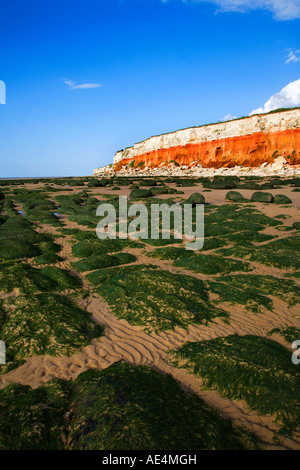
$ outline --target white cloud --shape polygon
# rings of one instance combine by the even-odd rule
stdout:
[[[89,83],[77,84],[72,80],[64,80],[64,83],[69,86],[69,88],[73,90],[78,89],[89,89],[98,88],[102,86],[101,84],[93,83]]]
[[[283,108],[296,107],[300,106],[300,78],[297,81],[291,82],[281,90],[277,93],[270,97],[268,101],[264,105],[264,106],[252,111],[249,115],[257,114],[266,113],[279,108]]]
[[[300,0],[181,0],[185,3],[211,3],[216,5],[219,7],[216,11],[231,12],[229,11],[238,12],[246,12],[259,9],[271,12],[274,18],[278,20],[288,20],[300,18]],[[169,0],[163,0],[163,2],[167,2]]]
[[[298,55],[300,52],[300,50],[295,50],[297,51],[290,50],[285,61],[285,63],[298,62],[300,62],[300,57],[299,59]]]
[[[236,116],[232,116],[229,112],[229,114],[225,115],[223,119],[223,121],[229,121],[237,119],[237,118]]]

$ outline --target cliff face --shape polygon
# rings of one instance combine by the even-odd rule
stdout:
[[[190,128],[159,136],[152,137],[123,151],[117,152],[114,158],[114,167],[116,172],[129,163],[139,168],[146,167],[151,168],[165,166],[175,162],[192,167],[199,164],[207,168],[214,168],[239,166],[256,167],[266,162],[271,163],[280,155],[284,156],[291,165],[300,164],[300,109],[293,110],[263,115],[257,115],[242,119],[194,128]]]

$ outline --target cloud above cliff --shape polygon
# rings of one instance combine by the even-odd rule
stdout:
[[[265,10],[271,12],[273,16],[276,20],[290,20],[300,18],[300,0],[181,0],[185,3],[211,3],[217,5],[217,12],[238,12],[243,13],[255,10]],[[161,0],[166,3],[171,0]]]
[[[69,88],[70,89],[74,90],[77,89],[89,89],[98,88],[102,86],[101,84],[95,83],[90,83],[76,84],[76,82],[72,80],[64,80],[64,82]]]
[[[296,107],[300,106],[300,78],[297,81],[291,82],[283,88],[277,93],[270,97],[264,106],[252,111],[249,115],[257,114],[266,113],[279,108],[283,108]]]
[[[226,114],[223,118],[223,121],[229,121],[237,119],[237,116],[233,116],[229,113],[230,114]]]

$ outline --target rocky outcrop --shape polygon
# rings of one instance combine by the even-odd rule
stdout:
[[[103,167],[101,167],[94,169],[93,174],[96,176],[110,176],[113,172],[114,174],[114,168],[112,164],[110,164]]]
[[[118,171],[126,167],[142,169],[146,167],[150,169],[172,166],[177,166],[191,168],[195,167],[210,168],[231,168],[236,166],[251,167],[259,167],[264,163],[273,164],[279,157],[283,157],[289,165],[300,165],[300,108],[261,115],[257,115],[232,121],[181,130],[171,133],[153,137],[117,153],[114,158],[114,169]]]

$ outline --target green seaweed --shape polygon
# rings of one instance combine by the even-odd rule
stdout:
[[[202,281],[189,276],[174,274],[160,269],[155,266],[136,265],[124,267],[119,267],[100,270],[86,275],[90,282],[98,286],[97,291],[109,304],[117,318],[123,318],[133,324],[144,326],[147,331],[172,329],[178,326],[184,328],[193,323],[206,324],[217,316],[226,318],[227,314],[223,311],[213,306],[209,301],[207,289]]]
[[[240,275],[228,276],[221,276],[220,281],[228,285],[237,287],[241,289],[247,289],[256,294],[271,295],[282,299],[291,305],[294,305],[300,302],[300,288],[294,281],[268,275],[244,274],[238,274]]]
[[[83,259],[79,261],[73,263],[74,267],[81,272],[88,271],[110,267],[116,266],[124,264],[128,264],[136,261],[136,257],[134,255],[127,253],[116,253],[118,254],[110,255],[106,254],[91,256]]]
[[[175,260],[183,256],[194,256],[194,252],[183,247],[177,248],[179,247],[162,247],[164,248],[159,248],[157,249],[153,252],[147,253],[148,256],[165,260]]]
[[[180,258],[174,262],[174,266],[182,267],[186,269],[205,274],[213,274],[226,273],[234,271],[249,271],[251,268],[249,263],[237,260],[225,258],[211,254],[207,254],[203,255],[196,255],[192,257],[187,257],[185,256]]]
[[[170,351],[174,365],[183,367],[202,378],[206,387],[212,389],[217,389],[221,394],[230,399],[244,400],[250,408],[264,415],[270,414],[275,416],[278,423],[284,426],[285,434],[290,436],[300,425],[300,409],[298,397],[298,392],[300,388],[300,368],[291,362],[291,352],[278,343],[269,339],[250,335],[243,336],[233,335],[225,337],[221,337],[197,343],[187,343],[177,350]]]
[[[230,419],[225,419],[215,410],[194,394],[186,393],[173,378],[162,374],[146,366],[135,366],[119,362],[102,371],[89,370],[80,374],[74,382],[55,379],[35,389],[23,385],[13,384],[0,391],[0,450],[151,450],[252,449],[257,449],[261,447],[255,435],[242,427],[235,427]]]
[[[46,253],[39,256],[34,259],[34,263],[40,265],[44,265],[55,264],[63,261],[63,257],[62,259],[59,255],[49,252],[51,253]]]
[[[218,301],[215,300],[215,303],[226,302],[232,304],[243,305],[247,311],[249,310],[255,313],[261,313],[264,309],[272,310],[273,306],[272,300],[260,293],[245,287],[240,288],[232,283],[226,283],[226,277],[220,277],[220,282],[210,281],[206,284],[210,287],[209,288],[212,293],[218,296]]]
[[[94,239],[87,239],[79,242],[72,247],[72,251],[73,255],[77,257],[82,258],[109,253],[118,252],[127,247],[131,248],[142,247],[139,243],[129,240],[110,239],[102,240],[96,238]]]
[[[233,449],[256,448],[260,445],[256,438],[243,428],[234,428],[231,421],[222,417],[202,400],[195,395],[184,392],[172,377],[161,374],[146,366],[135,367],[124,363],[117,363],[102,371],[88,371],[80,375],[76,380],[74,386],[73,414],[70,427],[71,445],[73,449],[100,450],[114,450],[118,449],[127,450],[166,450]]]
[[[41,269],[40,270],[41,275],[53,281],[56,285],[58,290],[62,291],[66,289],[77,289],[82,287],[82,283],[80,279],[71,274],[64,270],[57,267],[50,266],[46,266]]]
[[[23,258],[30,258],[42,255],[42,253],[49,252],[56,252],[60,250],[59,245],[53,243],[52,237],[48,235],[37,233],[34,229],[34,225],[25,219],[19,216],[9,217],[0,227],[0,258],[7,260],[13,260]]]
[[[68,409],[70,387],[69,383],[59,380],[54,380],[46,384],[35,389],[18,384],[10,385],[0,391],[0,450],[61,450],[65,448],[63,437],[67,432],[64,416]]]
[[[285,341],[291,345],[296,340],[300,340],[300,329],[295,327],[289,326],[291,327],[281,328],[275,328],[271,330],[268,334],[268,336],[272,336],[274,334],[278,334],[283,337]]]
[[[230,248],[222,248],[216,251],[218,255],[229,256],[233,256],[239,258],[245,258],[250,261],[257,262],[277,267],[281,269],[288,268],[300,269],[300,264],[299,253],[297,249],[299,245],[299,237],[298,235],[275,240],[260,246],[256,246],[248,242],[241,242]]]
[[[51,355],[55,356],[70,355],[78,348],[90,344],[91,340],[102,335],[104,330],[102,325],[94,323],[91,319],[91,314],[79,308],[75,303],[60,295],[49,293],[39,293],[41,294],[19,295],[14,302],[14,306],[8,305],[4,307],[6,315],[5,321],[1,328],[0,333],[1,338],[6,344],[8,361],[13,367],[18,365],[18,361],[34,355]],[[5,372],[7,366],[3,365],[0,368],[1,373]]]

